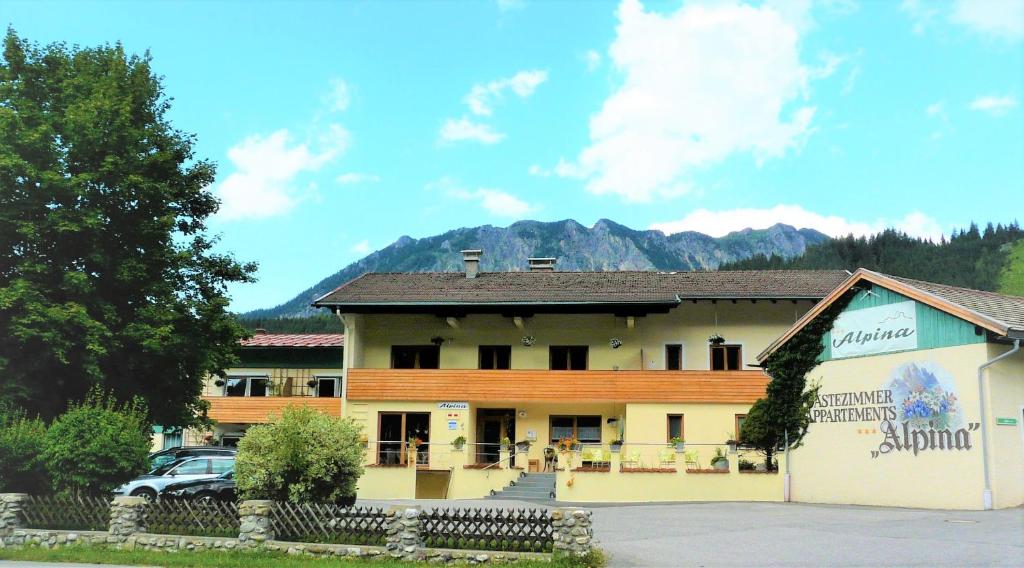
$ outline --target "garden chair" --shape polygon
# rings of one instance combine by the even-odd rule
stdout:
[[[686,450],[684,453],[684,462],[688,470],[689,469],[701,469],[698,454],[696,450]],[[691,467],[692,464],[695,467]]]
[[[676,459],[676,453],[673,448],[661,448],[659,451],[659,464],[663,467],[674,466]]]
[[[598,451],[592,448],[584,448],[581,453],[581,461],[584,466],[589,466],[594,464],[598,459]]]
[[[635,449],[631,449],[627,454],[623,453],[623,458],[621,464],[623,467],[627,467],[636,468],[641,467],[640,462],[641,454],[640,450]]]

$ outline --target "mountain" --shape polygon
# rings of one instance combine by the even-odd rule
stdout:
[[[916,238],[891,229],[866,237],[848,237],[832,239],[809,246],[802,255],[781,256],[759,255],[723,264],[719,270],[762,269],[839,269],[854,270],[861,267],[889,274],[951,285],[1024,296],[1024,232],[1015,221],[1007,225],[989,223],[982,231],[973,222],[969,228],[953,232],[948,239],[944,237],[937,242]]]
[[[290,301],[272,308],[256,310],[242,315],[247,319],[266,319],[280,317],[304,317],[318,312],[308,306],[313,299],[366,272],[461,271],[463,266],[459,250],[480,248],[483,252],[481,271],[510,271],[527,269],[527,257],[556,257],[558,270],[583,271],[624,270],[683,270],[714,269],[723,263],[761,255],[788,258],[801,254],[808,246],[826,241],[829,237],[813,229],[797,229],[780,223],[763,230],[747,229],[716,238],[697,232],[685,232],[667,235],[660,231],[632,229],[603,218],[590,229],[573,220],[552,222],[522,221],[503,228],[489,225],[452,230],[440,235],[418,239],[403,236],[392,244],[353,263],[302,292]]]

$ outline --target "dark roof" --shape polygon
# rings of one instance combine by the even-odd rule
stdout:
[[[250,338],[241,340],[240,345],[245,348],[307,348],[330,347],[342,347],[344,343],[344,334],[280,334],[258,333]]]
[[[938,297],[946,301],[972,311],[1002,323],[1006,327],[1018,330],[1024,330],[1024,297],[1006,295],[993,292],[976,290],[888,275],[882,275]]]
[[[677,272],[629,271],[601,272],[497,272],[481,273],[475,278],[468,278],[462,272],[390,273],[368,273],[346,283],[315,301],[314,306],[426,305],[524,305],[569,304],[674,304],[686,299],[820,299],[850,275],[845,271],[769,270],[765,271]]]

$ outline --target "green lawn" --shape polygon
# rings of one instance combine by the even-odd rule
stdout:
[[[74,546],[57,549],[27,548],[18,550],[10,549],[0,549],[0,560],[12,560],[46,562],[71,562],[144,566],[157,566],[167,568],[310,568],[322,566],[343,567],[355,566],[381,568],[422,568],[426,563],[410,563],[381,558],[365,559],[295,557],[277,553],[230,551],[194,551],[186,552],[134,551],[116,550],[103,547]],[[593,554],[590,558],[574,560],[560,558],[552,562],[534,561],[523,561],[510,565],[519,568],[596,568],[604,565],[604,561],[600,554]]]

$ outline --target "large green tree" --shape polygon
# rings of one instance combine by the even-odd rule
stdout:
[[[149,404],[151,420],[167,424],[189,424],[200,405],[198,397],[205,374],[222,372],[234,360],[233,347],[244,332],[227,311],[226,285],[250,280],[255,267],[214,251],[215,240],[206,235],[206,219],[217,211],[218,201],[207,189],[214,180],[215,165],[193,155],[194,136],[175,129],[166,118],[170,103],[150,65],[150,56],[127,55],[120,44],[88,48],[33,44],[8,29],[0,65],[0,398],[48,418],[64,410],[69,399],[82,399],[91,386],[100,385],[123,401],[139,395]]]

